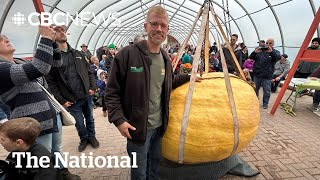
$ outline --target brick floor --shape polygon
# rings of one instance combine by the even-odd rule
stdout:
[[[240,177],[227,175],[221,179],[316,179],[320,179],[320,132],[320,118],[305,108],[312,103],[312,97],[306,96],[298,98],[297,109],[297,117],[288,116],[283,110],[278,109],[274,117],[268,114],[277,95],[272,93],[268,110],[261,109],[261,118],[257,134],[251,144],[239,155],[245,160],[254,168],[260,170],[261,174],[252,178]],[[121,156],[126,155],[126,140],[120,134],[115,127],[107,122],[107,119],[102,116],[101,108],[94,110],[94,115],[96,122],[96,126],[97,138],[100,142],[100,148],[94,149],[89,145],[85,151],[87,155],[91,152],[96,156],[109,156],[107,155]],[[98,180],[126,180],[130,179],[130,174],[129,169],[93,168],[81,168],[77,169],[71,169],[71,172],[78,174],[85,180],[97,179]],[[76,131],[74,127],[63,127],[63,150],[70,153],[70,156],[75,155],[81,155],[77,150],[79,140]],[[7,154],[0,146],[0,159],[4,159]],[[289,92],[287,91],[283,99],[288,96]]]

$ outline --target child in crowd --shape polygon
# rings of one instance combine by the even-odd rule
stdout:
[[[25,117],[21,118],[14,119],[7,121],[0,125],[0,142],[3,147],[9,152],[11,152],[5,160],[9,162],[6,174],[6,180],[58,180],[63,179],[58,169],[54,169],[54,160],[53,156],[45,147],[40,144],[36,144],[35,140],[38,136],[40,132],[40,124],[34,118]],[[45,168],[40,167],[38,168],[27,168],[27,155],[23,156],[20,155],[21,159],[21,168],[17,167],[18,159],[14,152],[30,152],[31,156],[35,156],[39,159],[44,156],[50,157],[50,162],[42,164],[50,166]],[[30,161],[33,162],[35,161],[33,160]],[[32,167],[34,164],[32,163]]]
[[[102,55],[102,59],[99,64],[99,68],[105,70],[105,64],[107,56],[108,55]]]
[[[190,56],[188,54],[184,54],[182,58],[182,64],[180,66],[180,74],[190,74],[192,70],[192,64],[190,62]]]
[[[255,61],[252,59],[248,59],[244,62],[243,67],[243,69],[249,69],[247,70],[251,73],[250,74],[252,81],[254,77],[253,76],[253,69]]]
[[[106,85],[107,80],[105,71],[101,69],[100,68],[97,72],[98,76],[98,81],[97,79],[96,83],[99,89],[99,99],[101,99],[102,105],[103,116],[106,117],[107,117],[107,110],[105,100],[104,98],[106,86],[107,84]]]

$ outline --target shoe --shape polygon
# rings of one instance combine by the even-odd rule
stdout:
[[[79,152],[83,152],[86,148],[88,144],[88,140],[87,139],[82,141],[81,141],[79,146],[78,149]]]
[[[103,116],[106,117],[107,117],[108,114],[107,111],[103,111]]]
[[[263,109],[267,109],[268,107],[268,105],[263,105]]]
[[[89,142],[94,149],[95,149],[99,148],[99,144],[98,140],[94,137],[90,137],[88,138]]]
[[[61,174],[63,178],[63,180],[81,180],[80,176],[73,174],[71,174],[69,170],[66,168],[64,168],[60,170]]]

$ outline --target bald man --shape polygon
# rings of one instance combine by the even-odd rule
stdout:
[[[274,70],[275,64],[280,58],[280,52],[276,50],[273,48],[274,44],[274,39],[270,38],[266,41],[266,46],[257,47],[251,54],[249,58],[255,60],[254,66],[253,69],[254,78],[254,82],[256,86],[256,89],[255,89],[257,97],[259,97],[259,92],[261,85],[263,89],[263,108],[267,110],[270,97],[272,79]]]

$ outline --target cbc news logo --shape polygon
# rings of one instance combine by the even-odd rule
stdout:
[[[49,26],[53,24],[60,26],[65,25],[65,26],[69,25],[70,22],[72,22],[77,26],[88,26],[96,24],[99,24],[107,26],[111,25],[116,26],[120,25],[121,21],[119,17],[121,13],[113,12],[109,12],[108,15],[101,13],[99,15],[95,15],[95,13],[91,12],[85,12],[77,13],[74,15],[68,13],[64,13],[60,12],[54,14],[54,15],[48,12],[43,12],[39,13],[37,12],[33,12],[26,16],[20,12],[15,13],[12,18],[13,23],[17,25],[17,26],[21,26],[27,22],[29,25],[34,26],[38,26],[40,25],[45,26]],[[93,23],[87,23],[90,19]],[[40,20],[35,20],[34,17],[36,17]]]
[[[19,12],[15,14],[14,14],[13,18],[12,16],[13,23],[17,25],[18,26],[20,26],[24,24],[27,19],[25,18],[24,14],[23,14]]]

